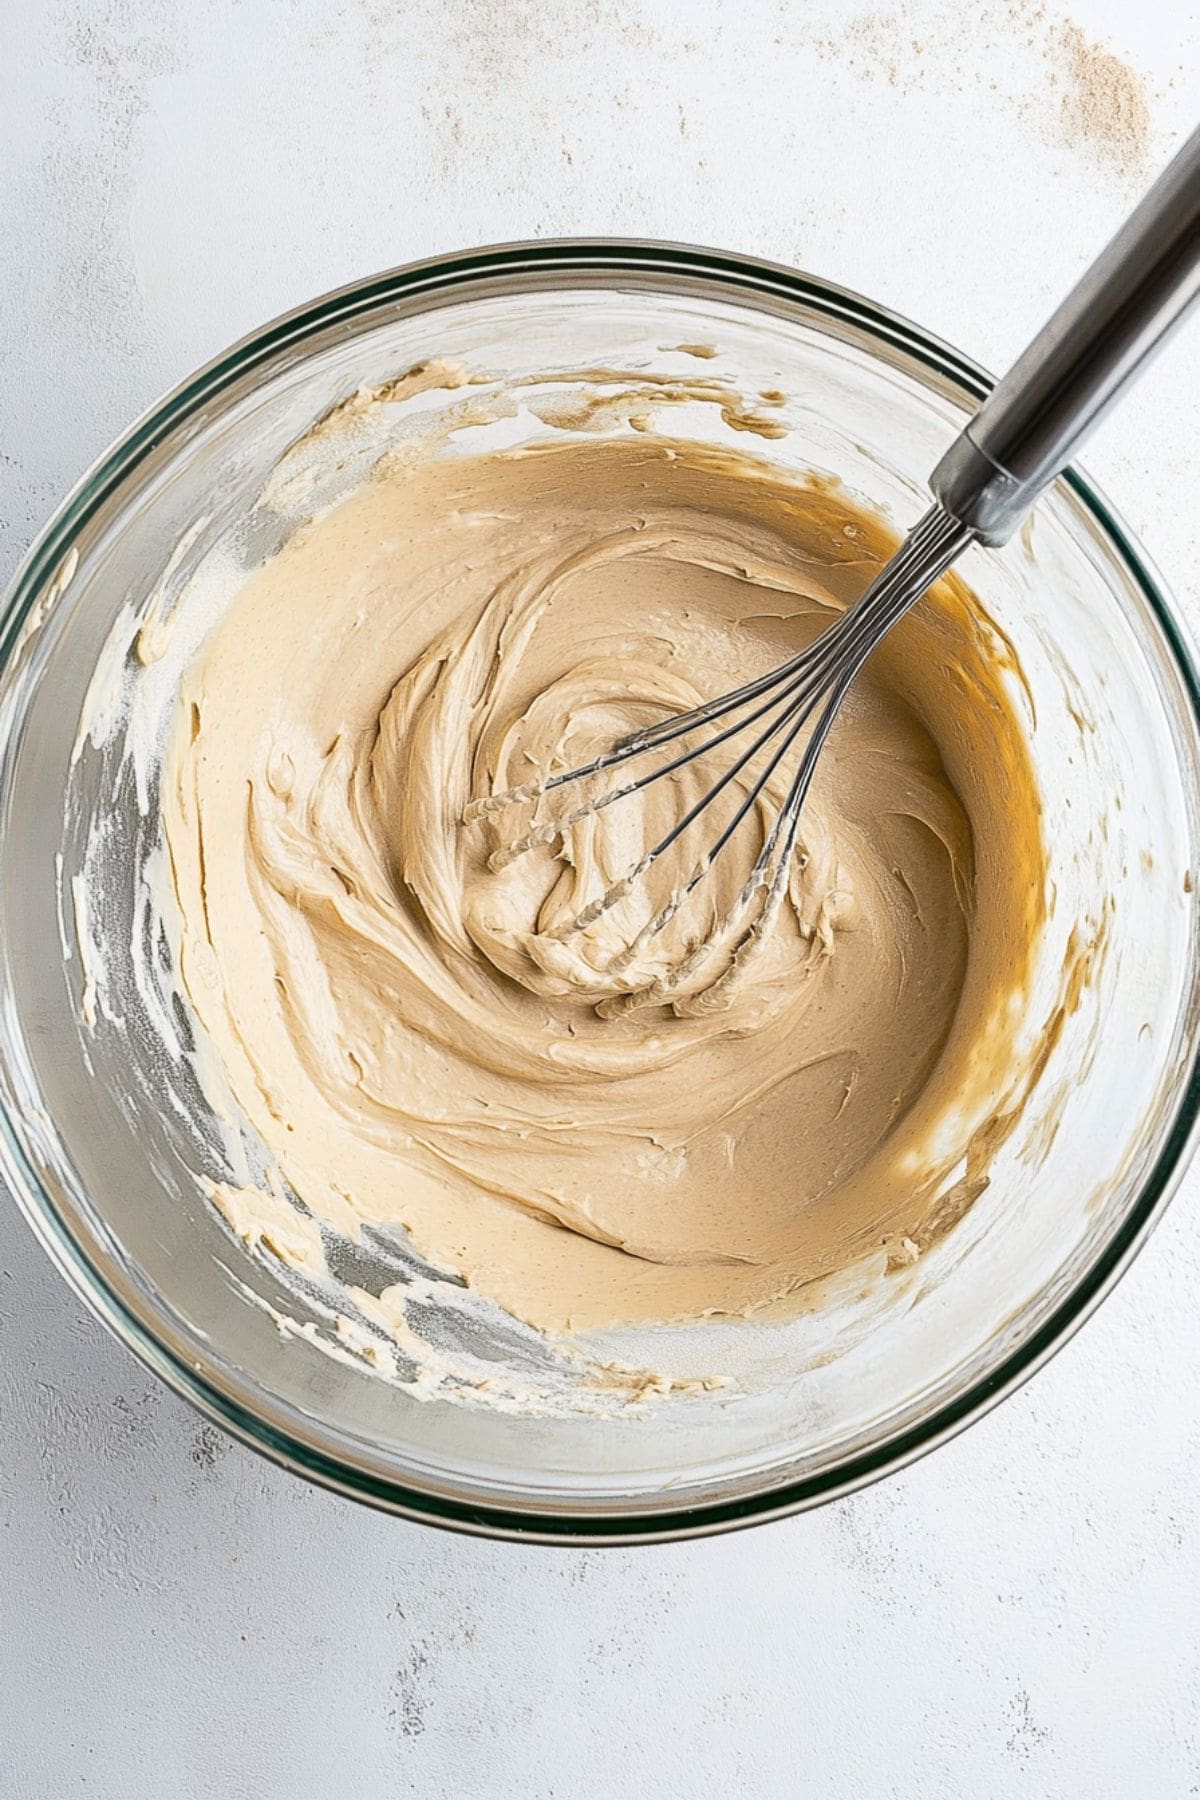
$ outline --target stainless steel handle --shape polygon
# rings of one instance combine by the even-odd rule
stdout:
[[[1200,132],[1196,130],[1071,293],[1004,376],[934,470],[930,486],[939,504],[989,544],[1005,543],[1045,486],[1064,468],[1085,435],[1200,297]]]

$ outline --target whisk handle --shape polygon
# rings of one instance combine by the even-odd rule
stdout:
[[[1200,132],[1194,132],[1098,258],[990,394],[935,469],[930,486],[940,505],[991,545],[1006,542],[1043,489],[1064,467],[1088,432],[1200,297]]]

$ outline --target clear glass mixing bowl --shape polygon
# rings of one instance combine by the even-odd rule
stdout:
[[[209,1147],[202,1103],[172,1109],[182,1089],[135,993],[142,873],[158,839],[153,791],[100,730],[73,758],[85,696],[97,714],[97,662],[123,607],[135,613],[155,587],[167,602],[206,558],[240,571],[276,548],[286,520],[253,504],[287,448],[337,400],[433,356],[457,357],[499,382],[539,369],[678,368],[677,346],[700,343],[717,351],[699,367],[728,375],[746,394],[782,389],[787,436],[755,447],[783,466],[835,472],[868,504],[907,526],[924,504],[924,478],[988,385],[978,368],[896,316],[808,276],[711,252],[640,243],[585,242],[506,247],[416,265],[345,289],[267,326],[190,379],[128,433],[78,486],[31,552],[4,602],[0,648],[0,1080],[3,1168],[35,1231],[79,1293],[146,1363],[211,1417],[277,1461],[326,1485],[416,1518],[519,1538],[628,1541],[717,1530],[816,1504],[903,1465],[991,1406],[1052,1352],[1127,1267],[1183,1169],[1197,1122],[1198,946],[1195,917],[1200,750],[1196,674],[1163,587],[1106,503],[1075,473],[1058,483],[1021,539],[1000,553],[971,550],[961,570],[1015,645],[1029,685],[1028,734],[1044,806],[1050,908],[1028,1014],[1031,1030],[1055,1021],[1034,1094],[968,1216],[911,1271],[849,1284],[794,1322],[697,1326],[594,1347],[731,1372],[727,1389],[604,1413],[528,1416],[407,1393],[321,1346],[322,1321],[281,1334],[281,1313],[303,1326],[303,1302],[269,1263],[241,1251],[196,1184]],[[86,1030],[80,941],[90,896],[78,894],[87,831],[100,821],[107,853],[98,866],[110,915],[129,926],[101,947],[117,1004]],[[712,408],[679,408],[670,429],[729,442]],[[308,509],[362,475],[353,454],[296,503]],[[496,1334],[488,1355],[537,1358],[525,1336]],[[1062,986],[1086,946],[1088,978]]]

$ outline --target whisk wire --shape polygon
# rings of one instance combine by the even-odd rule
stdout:
[[[765,719],[764,728],[657,843],[602,893],[552,934],[561,940],[585,929],[631,894],[636,884],[775,739],[779,740],[716,838],[654,916],[607,965],[614,971],[629,966],[641,949],[666,926],[704,878],[763,793],[824,699],[822,708],[788,790],[739,897],[738,911],[748,910],[757,891],[767,889],[767,909],[773,909],[782,896],[798,836],[800,819],[819,757],[851,683],[880,640],[973,539],[973,531],[936,505],[925,514],[861,598],[810,644],[775,669],[718,698],[638,730],[586,764],[473,801],[463,817],[470,823],[589,779],[684,737],[707,724],[729,718],[713,736],[674,755],[671,759],[552,820],[536,824],[522,836],[492,853],[489,866],[499,870],[539,844],[553,843],[567,828],[699,760]]]

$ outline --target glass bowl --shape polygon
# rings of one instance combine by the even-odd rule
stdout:
[[[290,522],[357,482],[380,446],[365,441],[288,498],[277,468],[288,449],[339,400],[436,356],[463,359],[485,394],[538,371],[675,370],[688,345],[745,393],[783,392],[786,434],[760,446],[779,467],[835,474],[866,504],[906,528],[925,505],[925,477],[989,384],[975,365],[874,303],[786,269],[702,250],[629,241],[506,246],[417,264],[346,288],[266,326],[192,377],[128,432],[68,498],[18,571],[0,619],[0,1150],[9,1185],[55,1262],[99,1316],[162,1378],[220,1424],[289,1469],[405,1516],[484,1533],[539,1540],[634,1541],[710,1532],[813,1506],[898,1468],[979,1416],[1045,1360],[1112,1286],[1148,1233],[1185,1165],[1197,1126],[1198,936],[1195,926],[1200,738],[1193,662],[1161,583],[1105,501],[1075,472],[1063,477],[1008,549],[968,551],[960,570],[1016,649],[1047,845],[1047,922],[1038,947],[1027,1022],[1045,1041],[1034,1090],[972,1209],[914,1269],[832,1285],[798,1319],[675,1327],[587,1344],[588,1356],[727,1372],[722,1388],[590,1411],[469,1405],[450,1387],[398,1388],[330,1339],[328,1316],[265,1258],[245,1253],[204,1197],[197,1175],[220,1173],[199,1089],[165,1045],[137,971],[148,955],[144,873],[160,847],[153,759],[135,756],[113,710],[123,671],[110,663],[148,601],[169,609],[198,571],[238,576],[277,548]],[[474,1345],[480,1359],[545,1368],[549,1386],[571,1378],[531,1333],[499,1324]],[[708,441],[730,441],[716,409],[679,407],[667,428]],[[160,732],[174,696],[169,661],[144,698],[144,741]],[[106,1002],[96,1011],[88,960],[104,960]],[[109,924],[102,942],[88,925],[100,895]],[[274,471],[275,510],[255,506]]]

